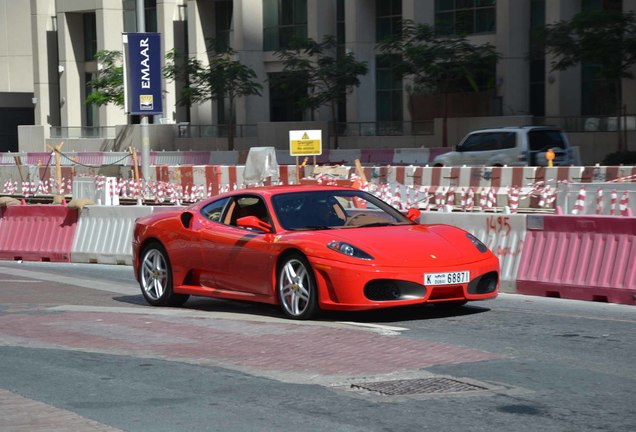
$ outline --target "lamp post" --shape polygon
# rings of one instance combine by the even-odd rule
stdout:
[[[148,115],[141,115],[140,121],[141,143],[142,141],[141,150],[141,165],[142,177],[148,181],[149,176],[149,171],[150,149],[149,140]],[[146,25],[145,20],[145,9],[144,0],[136,0],[136,5],[137,31],[141,33],[145,32]]]

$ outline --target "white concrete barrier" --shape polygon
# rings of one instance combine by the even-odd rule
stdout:
[[[132,237],[135,220],[139,217],[150,215],[153,211],[153,207],[141,206],[87,206],[81,212],[71,251],[71,262],[82,263],[117,264],[132,265]]]
[[[577,208],[577,202],[581,197],[582,190],[585,190],[584,200],[579,205],[581,206],[577,210],[578,215],[621,215],[621,200],[627,199],[623,206],[630,209],[632,215],[636,214],[636,184],[627,182],[603,183],[568,183],[558,184],[557,204],[565,214],[575,214],[574,210]]]
[[[463,229],[474,235],[487,245],[500,260],[501,292],[516,293],[516,279],[526,234],[527,223],[526,215],[516,214],[459,213],[423,212],[420,221],[427,224],[444,224],[453,225]]]

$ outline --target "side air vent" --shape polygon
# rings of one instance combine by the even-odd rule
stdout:
[[[180,217],[182,223],[185,228],[188,229],[190,228],[193,217],[193,214],[189,212],[183,212]]]

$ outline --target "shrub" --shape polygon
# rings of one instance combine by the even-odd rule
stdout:
[[[602,164],[606,166],[629,165],[636,165],[636,151],[628,151],[624,152],[618,152],[607,154]]]

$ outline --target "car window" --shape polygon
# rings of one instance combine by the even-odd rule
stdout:
[[[402,224],[412,223],[396,210],[374,196],[362,191],[349,191],[335,190],[333,191],[317,191],[292,193],[277,195],[272,198],[273,208],[282,227],[289,230],[334,229],[341,229]]]
[[[481,144],[479,148],[474,150],[489,151],[496,150],[500,148],[499,139],[500,133],[488,133],[483,135]]]
[[[222,218],[223,212],[230,198],[224,198],[212,202],[201,209],[201,214],[206,218],[214,222],[221,222]]]
[[[237,226],[238,219],[249,216],[254,216],[266,223],[271,223],[269,217],[266,205],[262,198],[252,195],[247,195],[243,196],[239,196],[234,198],[228,209],[228,212],[225,218],[226,223],[230,225]]]
[[[565,150],[566,145],[563,139],[561,132],[557,130],[535,130],[528,133],[529,146],[531,151],[545,151],[551,148],[555,148],[559,147]]]
[[[501,132],[496,134],[497,136],[498,147],[495,149],[505,149],[514,148],[516,145],[516,132]]]
[[[461,151],[489,151],[513,148],[516,146],[516,136],[515,132],[485,132],[481,133],[472,134],[466,138],[461,147]]]
[[[477,151],[481,150],[481,146],[482,140],[484,134],[479,133],[477,134],[472,134],[468,136],[460,146],[459,151]]]

